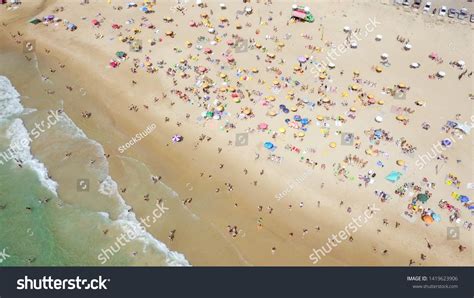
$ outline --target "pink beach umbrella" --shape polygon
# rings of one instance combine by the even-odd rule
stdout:
[[[266,123],[260,123],[258,126],[259,129],[264,130],[268,128],[268,124]]]
[[[213,51],[209,48],[205,48],[204,51],[204,53],[209,54],[213,53],[211,52]]]
[[[227,43],[227,45],[231,45],[230,46],[234,44],[234,41],[232,40],[228,40]]]

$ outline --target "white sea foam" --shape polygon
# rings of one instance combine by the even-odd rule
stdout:
[[[0,123],[6,121],[11,121],[5,135],[10,141],[10,148],[16,149],[10,151],[12,158],[15,158],[21,161],[23,165],[28,167],[35,172],[36,172],[42,185],[53,193],[57,195],[57,183],[48,177],[48,172],[46,167],[41,162],[34,158],[31,152],[30,144],[31,140],[28,132],[21,119],[17,118],[9,120],[10,117],[18,115],[24,111],[24,109],[20,101],[20,95],[12,85],[8,78],[0,75]]]
[[[20,101],[20,95],[11,84],[11,83],[5,76],[0,76],[0,121],[5,120],[10,116],[20,114],[24,109]]]
[[[129,211],[129,207],[119,193],[117,183],[108,175],[107,178],[99,185],[99,192],[110,197],[117,199],[121,212],[118,217],[117,222],[122,226],[124,230],[132,230],[137,237],[135,238],[142,241],[147,245],[151,245],[165,255],[167,264],[171,266],[188,266],[190,265],[183,254],[169,250],[167,246],[153,237],[149,232],[142,228],[134,213]]]
[[[16,148],[13,152],[13,158],[21,160],[23,165],[28,167],[35,172],[36,172],[42,185],[44,186],[53,193],[57,196],[57,188],[58,184],[54,181],[48,177],[48,171],[46,167],[39,160],[35,159],[31,153],[30,140],[28,132],[21,119],[18,118],[13,120],[13,121],[7,130],[6,135],[11,141],[11,144],[15,144],[17,145],[11,148]]]
[[[48,172],[46,167],[31,154],[30,141],[29,134],[21,119],[12,117],[22,114],[25,110],[20,101],[20,95],[11,84],[6,77],[0,76],[0,122],[9,121],[9,126],[6,132],[6,136],[10,139],[11,144],[17,144],[13,157],[22,161],[24,165],[36,172],[42,185],[57,195],[57,183],[48,177]],[[132,229],[136,232],[137,238],[145,243],[145,249],[149,245],[163,253],[166,259],[166,264],[170,266],[189,266],[189,263],[182,254],[169,250],[167,246],[153,237],[150,233],[141,228],[135,214],[128,211],[130,208],[123,199],[119,193],[117,184],[108,174],[108,163],[106,160],[104,165],[103,174],[107,178],[99,185],[99,192],[112,198],[116,199],[121,212],[115,223],[119,224],[124,229]],[[103,157],[104,151],[103,146],[94,140],[89,139],[85,133],[64,113],[63,113],[58,124],[73,137],[86,140],[96,145],[99,154]],[[110,219],[109,213],[104,212],[98,213],[105,218]]]

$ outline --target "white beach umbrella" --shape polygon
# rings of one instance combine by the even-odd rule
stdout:
[[[413,47],[412,46],[411,44],[407,44],[404,46],[405,50],[409,50]]]
[[[354,49],[358,47],[358,44],[355,42],[353,42],[350,44],[351,48],[355,48]]]
[[[377,36],[376,34],[375,40],[377,41],[381,41],[383,37],[382,35],[378,34]]]
[[[351,31],[351,28],[348,26],[344,26],[343,29],[344,33],[345,31],[346,33]]]
[[[381,56],[382,59],[384,60],[388,59],[389,55],[387,53],[383,53]]]
[[[465,65],[465,61],[461,60],[460,60],[456,63],[460,66],[464,66]]]
[[[436,74],[440,77],[445,77],[446,73],[444,71],[440,71]]]
[[[378,123],[381,123],[383,121],[383,117],[379,115],[375,117],[375,121]]]
[[[421,65],[419,63],[415,62],[413,63],[411,63],[410,67],[413,68],[417,68]]]
[[[210,33],[214,33],[215,31],[215,29],[213,28],[209,28],[208,31]]]
[[[336,65],[332,62],[331,61],[328,65],[328,67],[332,69],[335,68]]]
[[[296,10],[298,6],[297,4],[293,4],[292,7],[293,10]]]

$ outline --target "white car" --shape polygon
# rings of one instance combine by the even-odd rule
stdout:
[[[424,7],[423,10],[423,11],[428,12],[431,8],[432,3],[431,2],[427,2]]]
[[[410,4],[410,0],[403,0],[403,1],[402,5],[405,6],[409,6]]]
[[[445,16],[447,12],[447,8],[446,6],[442,6],[440,9],[439,14],[441,16]]]

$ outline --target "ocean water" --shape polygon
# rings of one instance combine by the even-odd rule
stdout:
[[[141,228],[135,215],[120,195],[116,184],[110,176],[106,158],[100,159],[95,169],[87,169],[87,177],[102,182],[89,186],[95,190],[86,194],[71,190],[74,186],[62,185],[49,175],[46,166],[35,156],[31,152],[31,142],[38,142],[41,157],[51,160],[60,157],[59,153],[72,147],[87,148],[96,152],[96,156],[103,156],[104,150],[100,144],[88,138],[84,132],[79,129],[65,113],[61,114],[60,120],[37,139],[32,137],[32,131],[28,131],[24,122],[42,111],[24,109],[21,103],[20,96],[6,77],[0,76],[0,266],[50,266],[89,265],[96,266],[105,265],[110,266],[125,265],[185,266],[190,265],[182,254],[171,251],[161,242]],[[132,229],[137,237],[115,251],[105,264],[98,256],[106,249],[113,247],[117,248],[117,237]],[[65,181],[62,177],[73,171],[65,165],[64,174],[56,180]],[[14,152],[8,148],[17,148]]]

